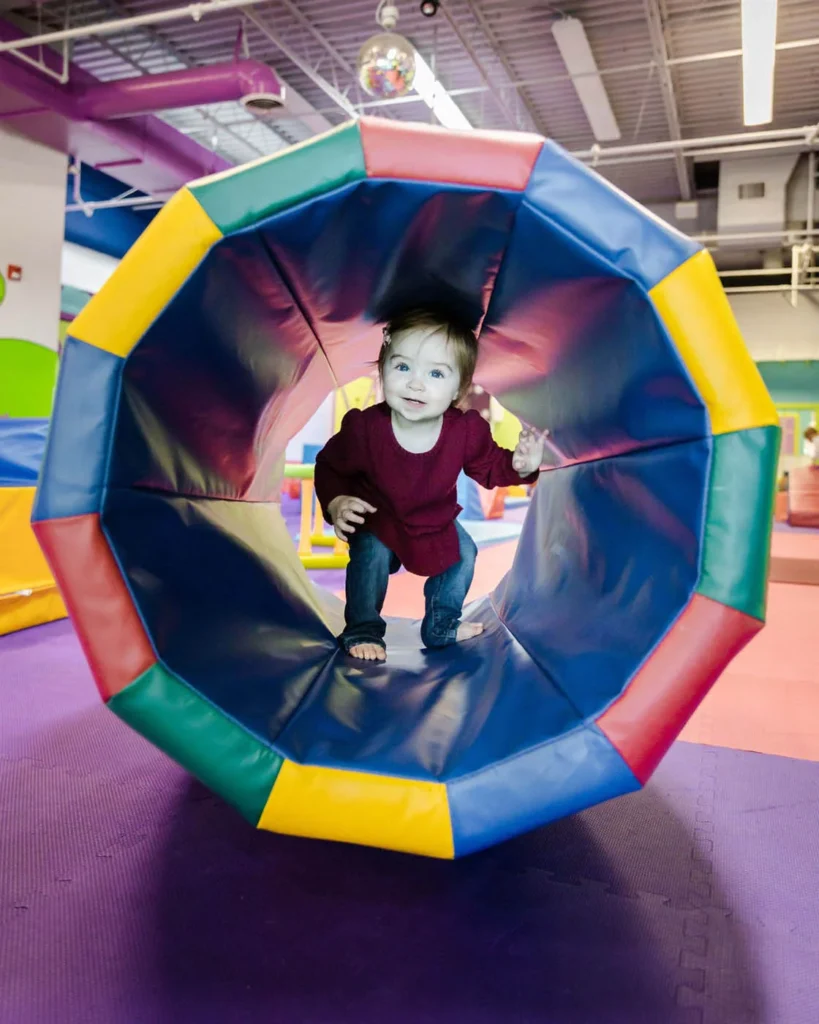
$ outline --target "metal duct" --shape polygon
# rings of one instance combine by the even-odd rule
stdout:
[[[282,107],[284,100],[284,89],[272,69],[259,61],[241,60],[225,64],[218,64],[153,75],[147,75],[87,86],[71,90],[84,117],[97,120],[105,120],[152,113],[167,110],[230,101],[240,101],[249,109],[261,113]]]
[[[35,107],[49,109],[68,121],[81,124],[113,145],[146,163],[152,163],[168,171],[179,185],[199,177],[229,168],[229,163],[155,117],[149,115],[115,122],[89,120],[72,91],[53,83],[43,75],[11,56],[0,55],[0,83],[25,96]],[[98,80],[78,67],[71,65],[71,78],[76,87],[88,87],[98,84]],[[23,33],[6,22],[0,21],[0,39],[5,41],[24,37]],[[44,50],[43,57],[53,69],[60,70],[61,63],[53,52]],[[72,152],[67,134],[61,146],[65,152]]]

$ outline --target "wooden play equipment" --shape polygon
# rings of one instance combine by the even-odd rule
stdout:
[[[349,561],[348,545],[331,533],[326,533],[321,508],[315,498],[314,476],[315,466],[307,464],[290,464],[285,467],[285,479],[292,482],[297,480],[300,485],[300,527],[297,553],[305,569],[337,569],[346,567]],[[315,552],[314,548],[333,549],[325,553]]]

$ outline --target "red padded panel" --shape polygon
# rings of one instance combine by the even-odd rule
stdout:
[[[760,621],[710,599],[697,594],[638,672],[623,695],[599,718],[597,724],[624,758],[636,776],[644,783],[648,779],[671,744],[710,688],[733,658],[763,625]]]
[[[101,694],[105,699],[122,690],[156,662],[156,658],[100,525],[98,513],[33,523],[33,528],[54,574]]]
[[[367,177],[409,179],[523,191],[544,141],[540,136],[521,133],[489,132],[451,132],[439,127],[392,122],[382,118],[361,118],[360,127]],[[408,138],[411,132],[417,133],[417,139]]]

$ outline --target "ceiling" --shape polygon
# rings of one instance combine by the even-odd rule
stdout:
[[[622,133],[620,144],[660,142],[676,137],[696,138],[743,131],[740,56],[720,54],[740,47],[740,0],[447,0],[433,19],[421,16],[417,0],[401,0],[399,29],[422,53],[475,127],[534,130],[553,138],[570,150],[588,150],[595,140],[550,31],[552,20],[566,14],[582,19]],[[318,125],[341,123],[355,110],[403,120],[430,120],[429,110],[419,101],[375,106],[356,84],[355,65],[360,44],[376,30],[374,0],[270,0],[245,9],[210,14],[199,22],[183,20],[74,41],[71,59],[103,81],[232,59],[240,26],[244,25],[243,53],[271,64],[287,85],[320,113],[310,124],[293,117],[264,122],[234,103],[169,112],[163,119],[236,164],[274,152],[311,135]],[[779,0],[778,43],[798,45],[777,52],[774,122],[765,128],[790,128],[819,122],[819,0]],[[131,16],[162,8],[184,6],[182,0],[74,0],[34,4],[3,0],[2,7],[29,31],[43,31]],[[692,166],[668,157],[600,167],[606,176],[643,203],[685,198],[692,179]]]

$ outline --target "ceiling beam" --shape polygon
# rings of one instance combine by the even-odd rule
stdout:
[[[520,129],[517,114],[509,108],[505,99],[490,78],[480,58],[451,13],[448,5],[442,4],[441,8],[447,21],[484,82],[490,94],[512,129]],[[498,53],[493,49],[494,57],[499,58]]]
[[[288,60],[292,63],[333,101],[335,105],[350,118],[357,119],[358,113],[352,103],[331,83],[311,67],[309,63],[301,57],[279,36],[272,29],[256,12],[249,8],[244,10],[245,17],[271,42],[278,47]]]
[[[644,0],[645,14],[649,29],[652,51],[658,74],[665,113],[671,140],[682,140],[682,135],[676,98],[671,71],[668,61],[669,57],[667,44],[665,0]],[[693,194],[689,165],[682,151],[677,149],[674,158],[675,169],[678,181],[681,199],[690,200]]]
[[[279,0],[280,5],[286,8],[290,13],[316,40],[337,63],[342,68],[355,79],[357,78],[356,68],[338,51],[324,34],[306,17],[292,0]]]
[[[478,24],[494,55],[504,69],[509,79],[511,88],[515,88],[513,84],[516,77],[515,71],[503,51],[499,41],[480,6],[478,0],[465,0],[468,9]],[[549,132],[530,101],[522,94],[522,90],[518,89],[518,95],[535,131],[544,136],[548,136]],[[450,18],[446,5],[443,12]]]

